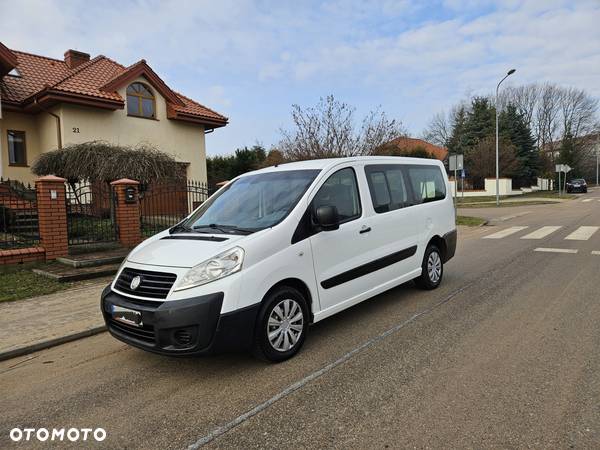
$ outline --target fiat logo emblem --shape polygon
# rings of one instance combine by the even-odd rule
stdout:
[[[141,277],[139,276],[135,276],[131,281],[130,286],[131,290],[136,290],[139,286],[141,282]]]

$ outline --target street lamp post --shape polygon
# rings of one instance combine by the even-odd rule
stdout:
[[[495,157],[496,167],[496,206],[499,206],[499,138],[498,115],[498,97],[500,84],[509,76],[515,73],[516,69],[510,69],[504,77],[498,84],[496,89],[495,106],[496,135],[496,153]]]
[[[598,153],[600,153],[600,134],[599,132],[596,136],[596,187],[598,187]]]

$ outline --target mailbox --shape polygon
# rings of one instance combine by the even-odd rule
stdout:
[[[125,203],[135,203],[136,201],[136,189],[130,186],[125,188]]]

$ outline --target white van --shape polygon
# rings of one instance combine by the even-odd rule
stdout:
[[[297,353],[306,338],[308,326],[402,283],[413,280],[423,289],[435,289],[442,280],[444,263],[454,256],[456,241],[455,211],[444,166],[437,160],[397,157],[357,157],[306,161],[279,165],[241,175],[222,188],[179,224],[148,239],[133,249],[121,266],[114,281],[102,293],[101,307],[109,331],[115,338],[145,350],[168,355],[193,355],[250,348],[258,356],[271,361],[283,361]]]

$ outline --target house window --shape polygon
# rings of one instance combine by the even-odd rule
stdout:
[[[20,131],[8,130],[8,145],[9,161],[9,165],[18,166],[26,166],[27,164],[26,148],[25,131]]]
[[[133,116],[147,118],[155,118],[155,97],[149,88],[141,83],[137,82],[127,86],[127,109],[128,115]]]

